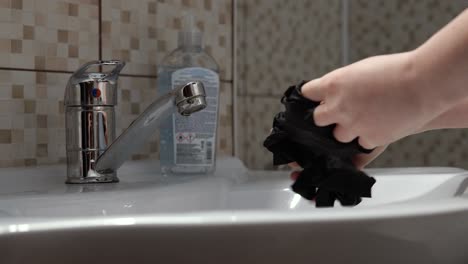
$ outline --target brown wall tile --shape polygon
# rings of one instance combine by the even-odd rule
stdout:
[[[23,25],[23,39],[29,40],[33,40],[34,38],[35,33],[34,32],[34,28],[33,26]]]
[[[32,100],[24,100],[24,113],[35,113],[36,111],[36,101]]]
[[[0,144],[11,144],[12,142],[12,131],[7,129],[0,129]]]
[[[15,129],[11,130],[11,139],[12,137],[11,143],[23,143],[24,141],[24,129]]]
[[[37,128],[47,128],[47,115],[38,115],[36,116],[37,118]]]
[[[13,85],[12,88],[12,98],[15,99],[19,99],[24,98],[24,86],[22,85]]]
[[[36,150],[37,151],[36,154],[37,157],[47,157],[48,155],[48,145],[46,144],[38,144]]]
[[[21,0],[11,0],[11,6],[14,10],[15,9],[21,10],[23,7],[23,1]]]
[[[11,40],[11,52],[14,53],[22,53],[22,40]]]
[[[68,31],[64,30],[60,30],[60,28],[57,32],[57,38],[58,42],[63,43],[67,43],[68,41]]]
[[[71,58],[78,58],[79,56],[79,50],[78,46],[75,46],[71,45],[69,46],[68,47],[68,56]]]
[[[78,9],[78,4],[74,4],[70,3],[68,5],[68,14],[69,16],[73,16],[77,17],[79,15],[78,13],[79,7]]]

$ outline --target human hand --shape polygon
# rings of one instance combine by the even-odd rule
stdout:
[[[334,135],[337,140],[345,143],[359,137],[359,144],[365,148],[370,149],[387,145],[399,139],[414,133],[443,111],[432,104],[432,93],[426,92],[423,82],[418,82],[415,72],[412,52],[372,57],[334,71],[318,79],[313,80],[305,84],[302,88],[302,94],[311,100],[322,102],[314,111],[314,120],[317,126],[324,126],[335,124]]]

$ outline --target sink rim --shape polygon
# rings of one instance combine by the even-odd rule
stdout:
[[[427,201],[419,201],[413,197],[408,200],[386,204],[349,208],[314,208],[314,210],[299,210],[289,211],[276,208],[254,209],[228,209],[208,211],[175,212],[143,213],[133,213],[105,216],[101,215],[85,216],[78,217],[74,216],[21,217],[15,216],[0,217],[0,235],[24,232],[38,232],[56,230],[75,230],[85,228],[110,228],[120,226],[150,226],[154,227],[177,226],[205,226],[238,225],[281,224],[304,223],[330,223],[348,221],[369,221],[379,219],[385,219],[404,218],[454,213],[468,210],[468,200],[457,197],[450,197]],[[365,170],[377,178],[390,175],[397,177],[404,174],[427,174],[439,175],[447,175],[447,179],[456,178],[468,178],[468,171],[456,168],[445,167],[417,168],[411,168],[373,169]],[[286,181],[288,172],[284,171],[248,171],[249,177],[254,175],[254,179],[266,179],[265,175],[272,176],[272,179],[277,179],[281,176]],[[150,161],[129,162],[125,171],[125,165],[122,171],[125,175],[129,168],[135,168],[140,172],[144,171],[143,166],[148,164],[155,165]],[[41,168],[53,170],[64,169],[64,165],[56,165],[52,166],[44,166]],[[8,168],[0,171],[13,173],[16,169]],[[24,172],[36,170],[39,168],[22,168]],[[245,168],[236,167],[245,170],[240,173],[246,173]]]
[[[27,217],[8,218],[0,219],[0,235],[7,235],[15,233],[73,230],[100,228],[114,228],[126,226],[151,227],[157,228],[164,227],[188,227],[244,225],[284,224],[305,223],[311,224],[318,223],[336,223],[354,221],[367,221],[399,219],[450,214],[468,210],[468,202],[456,199],[435,200],[433,204],[411,203],[404,207],[400,205],[390,205],[380,207],[344,208],[337,209],[333,208],[321,208],[316,211],[296,211],[292,214],[287,214],[283,211],[265,210],[260,211],[244,210],[237,210],[233,212],[224,211],[202,212],[150,214],[137,214],[133,216],[103,216],[81,217],[49,217],[45,218]],[[397,206],[399,210],[392,210]]]

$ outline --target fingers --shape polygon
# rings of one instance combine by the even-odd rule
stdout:
[[[376,145],[362,137],[359,137],[358,141],[359,145],[363,147],[364,148],[369,149],[373,149],[377,147]]]
[[[335,138],[339,141],[345,143],[351,142],[352,140],[356,138],[356,136],[349,130],[338,124],[337,124],[333,132]]]
[[[320,102],[321,104],[315,108],[313,116],[315,124],[318,126],[325,126],[329,125],[333,123],[331,111],[328,111],[328,106],[324,101],[326,93],[326,85],[323,84],[323,78],[319,78],[311,81],[303,85],[301,91],[302,95],[308,99],[316,102]]]
[[[358,169],[362,170],[365,166],[371,162],[376,158],[383,152],[384,152],[387,146],[380,146],[373,150],[371,153],[367,154],[357,154],[357,155],[353,157],[353,163],[356,167]]]
[[[326,104],[321,104],[314,109],[313,115],[314,123],[318,126],[323,127],[321,126],[326,126],[334,123],[334,121],[332,119],[332,115],[330,111],[328,109]]]
[[[298,163],[294,162],[292,162],[288,164],[289,167],[293,169],[300,169],[301,167]]]
[[[315,79],[313,80],[308,82],[302,86],[301,91],[302,95],[310,100],[317,102],[322,102],[325,97],[325,90],[321,84],[321,79]]]

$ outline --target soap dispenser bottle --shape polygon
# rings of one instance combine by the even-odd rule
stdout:
[[[216,151],[218,116],[219,89],[220,85],[219,76],[219,68],[215,60],[203,50],[202,33],[195,28],[194,17],[186,14],[183,18],[183,27],[178,36],[178,47],[164,58],[158,69],[158,93],[163,94],[189,81],[201,81],[204,85],[206,93],[207,108],[187,118],[182,116],[173,115],[163,122],[160,128],[160,153],[161,171],[165,175],[210,174],[215,170],[216,160]]]

